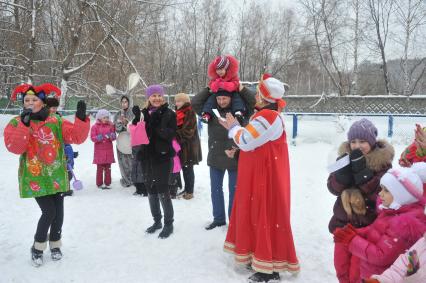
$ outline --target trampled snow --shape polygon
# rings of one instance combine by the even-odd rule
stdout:
[[[84,189],[65,199],[65,219],[63,229],[63,259],[57,262],[50,260],[50,252],[45,252],[45,264],[37,269],[30,264],[30,251],[40,211],[34,199],[19,199],[17,176],[18,156],[8,152],[2,140],[0,147],[1,158],[0,163],[0,282],[186,282],[222,282],[245,282],[252,272],[235,266],[233,256],[222,251],[227,227],[220,227],[207,232],[204,228],[212,219],[210,194],[209,171],[205,161],[207,154],[207,136],[204,128],[202,138],[204,162],[195,167],[195,181],[194,200],[173,200],[175,214],[174,233],[166,240],[158,239],[158,233],[148,236],[144,231],[152,222],[147,198],[133,196],[134,187],[122,188],[119,183],[120,175],[117,163],[112,166],[112,190],[98,190],[95,184],[96,166],[92,164],[93,154],[93,143],[88,139],[84,144],[74,147],[80,156],[75,160],[75,175],[84,182]],[[301,272],[296,277],[282,273],[281,282],[336,282],[333,264],[333,240],[327,228],[335,198],[327,191],[326,180],[328,175],[326,167],[336,156],[337,147],[344,139],[350,120],[305,117],[299,120],[299,135],[295,141],[291,140],[291,117],[286,116],[291,168],[292,198],[291,217],[296,249],[301,265]],[[415,121],[426,126],[426,119],[395,119],[395,136],[392,140],[396,150],[395,164],[406,143],[412,139]],[[387,123],[385,118],[370,118],[378,125],[380,136],[385,138]],[[0,115],[1,136],[6,123],[12,116]],[[225,180],[224,191],[227,196],[227,185]]]

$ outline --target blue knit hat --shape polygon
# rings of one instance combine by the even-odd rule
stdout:
[[[350,142],[356,139],[363,140],[367,141],[372,148],[375,144],[376,144],[377,140],[378,131],[374,124],[370,121],[364,118],[360,120],[353,123],[350,128],[347,135],[349,143]]]

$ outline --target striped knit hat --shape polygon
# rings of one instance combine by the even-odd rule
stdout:
[[[271,103],[277,103],[279,109],[283,109],[286,105],[286,103],[282,98],[285,92],[284,84],[280,81],[279,80],[274,78],[269,74],[264,74],[261,79],[258,85],[258,91],[260,95],[261,95],[263,99]]]
[[[230,61],[227,56],[223,55],[221,56],[216,57],[215,62],[216,69],[220,69],[224,68],[226,70],[228,69],[230,62]]]

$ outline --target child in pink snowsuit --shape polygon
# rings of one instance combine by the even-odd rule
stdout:
[[[380,275],[373,275],[371,279],[364,280],[368,283],[413,283],[426,282],[426,232],[410,249],[410,250],[400,255],[393,265]]]
[[[423,189],[423,181],[414,170],[405,168],[399,169],[391,169],[380,179],[380,185],[382,189],[379,194],[380,199],[382,203],[379,207],[381,210],[376,220],[370,225],[363,228],[356,229],[350,223],[342,228],[337,228],[334,232],[334,239],[336,243],[341,243],[345,245],[351,255],[359,258],[359,262],[360,278],[350,282],[361,282],[361,279],[366,279],[375,274],[380,274],[388,268],[398,257],[402,253],[411,247],[416,241],[420,239],[426,230],[426,216],[424,212]]]
[[[109,120],[110,114],[108,110],[102,109],[97,112],[96,117],[96,123],[92,126],[90,135],[91,139],[94,143],[94,157],[93,164],[97,164],[96,184],[98,188],[105,189],[110,189],[111,179],[111,163],[115,163],[112,140],[113,141],[116,139],[115,128],[114,124]]]

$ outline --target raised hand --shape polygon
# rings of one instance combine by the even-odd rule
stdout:
[[[86,104],[83,100],[79,100],[81,101],[78,101],[77,106],[76,117],[82,121],[85,121],[86,119]]]

